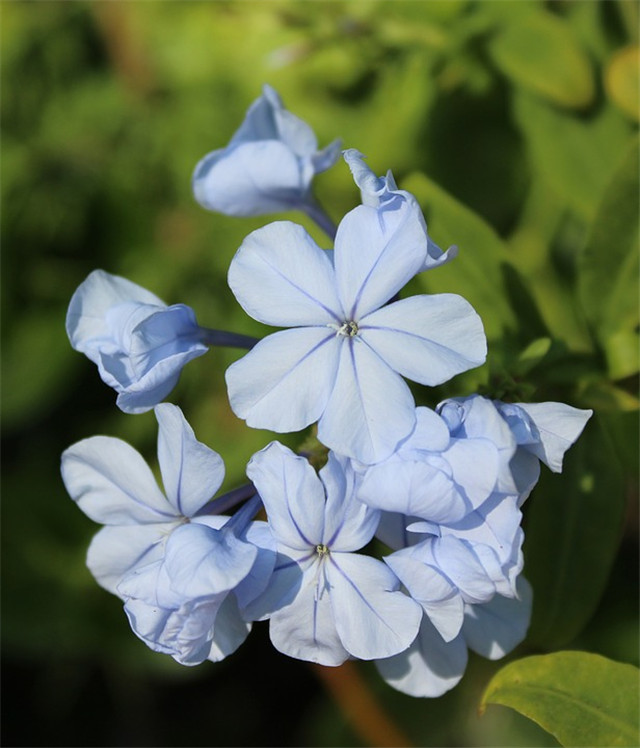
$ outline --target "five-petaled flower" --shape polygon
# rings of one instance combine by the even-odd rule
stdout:
[[[366,659],[387,657],[406,649],[416,637],[421,616],[420,607],[400,590],[400,582],[383,562],[357,552],[371,540],[377,528],[379,513],[355,499],[355,472],[330,452],[328,462],[318,475],[306,460],[275,441],[251,458],[247,472],[263,500],[278,552],[274,573],[264,593],[248,609],[257,618],[270,618],[270,635],[275,648],[290,656],[326,665],[338,665],[351,656]]]
[[[227,370],[226,376],[231,407],[249,426],[281,432],[298,431],[317,421],[319,439],[331,449],[365,463],[375,463],[390,456],[416,423],[414,399],[402,376],[432,387],[484,362],[487,342],[480,319],[468,302],[455,294],[419,295],[387,303],[424,266],[429,244],[419,209],[411,201],[391,201],[380,208],[362,205],[349,212],[339,225],[333,254],[321,249],[300,225],[289,222],[274,222],[249,234],[232,260],[228,281],[238,301],[249,315],[266,324],[293,328],[270,335]]]
[[[249,524],[250,516],[223,517],[215,513],[225,505],[209,501],[224,481],[224,463],[218,454],[197,440],[179,408],[167,403],[154,408],[158,423],[158,455],[165,491],[161,492],[149,467],[140,454],[123,440],[105,436],[90,437],[69,447],[62,455],[62,474],[68,493],[91,519],[105,525],[92,539],[87,556],[87,565],[100,585],[125,600],[125,610],[135,633],[154,650],[170,654],[182,664],[195,664],[205,659],[219,660],[241,645],[251,626],[242,616],[240,607],[261,592],[268,580],[275,557],[270,548],[270,536]]]

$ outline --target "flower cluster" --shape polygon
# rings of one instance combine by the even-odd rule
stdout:
[[[383,678],[395,688],[413,696],[436,697],[454,686],[463,675],[469,648],[491,659],[502,657],[525,637],[530,615],[532,592],[523,576],[521,507],[539,478],[540,462],[559,473],[565,452],[578,437],[592,412],[557,403],[505,403],[478,395],[445,400],[432,409],[416,405],[406,379],[431,388],[485,362],[486,340],[480,318],[466,300],[454,294],[398,296],[412,277],[454,259],[456,247],[443,251],[431,239],[415,197],[397,188],[391,173],[377,178],[354,148],[343,153],[363,200],[334,229],[311,193],[312,176],[334,164],[339,154],[337,142],[320,152],[310,127],[285,109],[275,91],[266,86],[227,148],[210,153],[194,169],[195,198],[206,208],[238,216],[299,208],[335,239],[333,250],[321,249],[301,225],[276,220],[248,235],[230,263],[228,282],[242,309],[259,322],[284,329],[260,339],[199,327],[192,309],[181,304],[169,306],[139,285],[97,269],[74,293],[66,321],[71,344],[97,364],[102,379],[117,391],[119,407],[130,414],[154,409],[158,424],[158,460],[164,492],[140,454],[120,439],[97,435],[73,445],[62,455],[62,475],[68,492],[89,517],[104,526],[90,544],[86,563],[98,582],[121,599],[133,632],[150,647],[186,665],[225,658],[243,642],[255,621],[268,620],[272,645],[291,657],[335,667],[351,657],[374,661]],[[326,461],[318,473],[306,457],[275,441],[248,459],[247,484],[216,498],[225,474],[221,456],[197,440],[179,407],[165,402],[184,365],[216,344],[246,348],[248,352],[226,370],[230,408],[250,426],[280,433],[300,431],[315,423]]]

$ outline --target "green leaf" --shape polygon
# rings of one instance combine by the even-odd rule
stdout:
[[[460,294],[472,304],[482,319],[488,338],[497,338],[508,328],[515,329],[517,323],[505,291],[503,269],[508,261],[508,254],[503,242],[490,225],[423,174],[414,173],[402,181],[401,187],[414,195],[424,211],[429,227],[429,234],[439,245],[445,247],[455,243],[459,248],[459,256],[450,263],[432,272],[423,273],[418,279],[421,287],[430,293],[450,292]]]
[[[640,47],[636,45],[631,45],[616,52],[610,60],[605,71],[605,88],[608,95],[615,104],[630,117],[637,121],[640,117]]]
[[[481,714],[489,703],[508,706],[533,720],[555,736],[563,746],[638,746],[640,738],[638,727],[639,671],[634,666],[613,661],[598,655],[575,651],[566,651],[520,659],[505,666],[493,677],[483,695],[480,708]]]
[[[530,167],[534,173],[538,172],[548,185],[552,186],[553,194],[547,199],[562,202],[582,219],[592,221],[601,196],[625,151],[632,131],[629,121],[614,107],[605,107],[586,119],[561,110],[522,89],[514,92],[514,114],[519,128],[527,140]]]
[[[639,141],[635,138],[608,187],[600,204],[579,264],[579,296],[585,312],[607,354],[611,374],[614,380],[637,372],[637,347],[632,333],[638,326],[638,204],[640,200],[638,177]]]
[[[595,90],[593,75],[588,56],[574,37],[571,27],[561,17],[545,11],[529,14],[522,21],[505,25],[489,42],[489,51],[495,63],[512,81],[554,103],[571,108],[583,108],[593,100]]]
[[[527,641],[545,650],[565,646],[579,634],[595,610],[607,582],[612,564],[619,545],[626,501],[620,463],[610,437],[596,413],[591,419],[577,442],[565,456],[562,475],[554,475],[543,466],[539,483],[525,506],[525,574],[533,586],[534,596],[532,620]]]
[[[35,416],[43,417],[43,413],[47,412],[70,384],[69,378],[72,370],[77,361],[77,355],[71,350],[65,332],[63,315],[32,312],[13,322],[12,334],[6,338],[2,368],[2,401],[3,421],[5,428],[18,427]]]

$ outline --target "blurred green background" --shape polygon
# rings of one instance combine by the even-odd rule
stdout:
[[[192,305],[201,324],[262,336],[266,330],[243,314],[226,285],[226,268],[245,235],[273,218],[239,220],[204,212],[191,197],[190,172],[204,153],[225,145],[266,81],[279,91],[289,109],[311,123],[322,147],[336,137],[365,153],[376,174],[391,168],[398,183],[419,197],[435,242],[461,248],[455,263],[415,279],[407,292],[457,292],[469,299],[483,318],[489,339],[489,363],[435,390],[413,388],[418,401],[432,406],[444,397],[477,391],[507,400],[558,400],[597,411],[579,444],[567,455],[563,477],[545,474],[525,509],[525,573],[535,587],[532,633],[511,657],[563,648],[584,649],[638,665],[638,253],[638,3],[617,0],[427,1],[53,2],[2,3],[2,531],[3,745],[97,745],[364,745],[368,744],[309,666],[277,654],[269,644],[266,624],[256,625],[247,643],[225,662],[188,669],[150,651],[132,635],[118,601],[96,586],[84,565],[85,550],[96,527],[71,503],[58,476],[61,450],[78,440],[101,432],[128,440],[153,463],[156,434],[154,415],[127,416],[115,408],[115,394],[100,381],[94,366],[70,348],[64,330],[65,307],[78,284],[96,267],[125,276],[170,302]],[[358,665],[366,683],[415,746],[556,746],[554,739],[513,711],[493,706],[479,719],[477,707],[483,687],[501,665],[473,657],[461,685],[439,700],[413,700],[386,687],[370,664]],[[227,488],[240,484],[247,458],[274,436],[246,428],[229,410],[222,373],[239,352],[216,349],[187,367],[171,399],[182,407],[199,438],[221,453],[227,465]],[[316,193],[336,222],[360,200],[347,168],[341,162],[317,179]],[[298,214],[283,216],[304,224],[322,245],[323,235]]]

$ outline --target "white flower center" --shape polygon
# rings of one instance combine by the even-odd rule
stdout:
[[[317,544],[315,548],[317,555],[321,558],[329,554],[329,547],[324,544]]]
[[[355,337],[358,333],[358,324],[354,321],[345,321],[342,325],[337,331],[337,334],[347,337]]]

